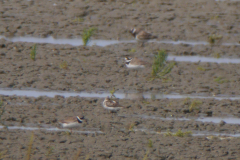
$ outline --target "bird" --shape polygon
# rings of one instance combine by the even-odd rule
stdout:
[[[64,119],[59,122],[62,126],[62,128],[69,128],[71,131],[72,134],[72,129],[75,128],[80,127],[83,122],[84,116],[80,118],[78,117],[80,116],[76,116],[72,117],[68,117]]]
[[[133,58],[129,57],[125,57],[125,63],[127,68],[131,69],[135,69],[136,71],[135,77],[137,74],[137,70],[140,69],[144,69],[148,63],[139,58],[135,57]]]
[[[136,28],[132,28],[128,31],[133,35],[131,36],[134,36],[136,40],[142,43],[141,46],[143,47],[145,42],[147,42],[149,40],[158,38],[158,36],[153,35],[150,33],[141,29]]]
[[[120,109],[124,107],[122,106],[115,100],[113,100],[108,97],[106,97],[103,102],[103,106],[104,108],[109,110],[113,112],[116,111],[120,110]]]

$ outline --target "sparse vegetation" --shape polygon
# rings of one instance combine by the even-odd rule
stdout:
[[[218,77],[214,79],[215,82],[220,83],[220,84],[229,82],[230,81],[221,77]]]
[[[165,132],[165,136],[172,136],[183,137],[187,137],[192,135],[192,132],[190,131],[183,132],[180,128],[176,133],[173,133],[169,131],[168,130],[166,134]]]
[[[155,78],[164,78],[165,75],[171,72],[171,71],[175,64],[175,62],[172,62],[168,64],[166,63],[167,57],[168,56],[166,52],[164,50],[160,50],[159,52],[158,50],[158,55],[155,56],[154,61],[152,67],[152,77]]]
[[[94,33],[96,30],[96,28],[92,27],[93,28],[85,29],[84,30],[82,35],[82,39],[85,47],[87,44],[88,44],[91,37]]]
[[[130,123],[132,124],[129,124],[128,130],[131,131],[133,131],[133,129],[135,125],[135,123]]]
[[[201,106],[202,102],[203,101],[193,100],[189,107],[189,111],[191,112],[195,110],[196,110],[200,109],[198,108],[200,104]]]
[[[199,67],[198,65],[197,70],[202,71],[206,71],[206,69],[200,66]]]
[[[149,152],[149,150],[147,150],[144,156],[143,160],[146,160],[148,156]]]
[[[46,156],[49,156],[53,153],[54,147],[49,146],[47,151]]]
[[[68,69],[68,63],[65,61],[63,62],[59,65],[61,69]]]
[[[148,147],[151,148],[153,147],[153,143],[151,139],[149,139],[148,143]]]
[[[0,110],[1,108],[0,113],[0,121],[2,125],[4,125],[1,119],[1,118],[5,111],[5,107],[3,107],[3,101],[1,99],[0,104]]]
[[[83,22],[84,20],[84,18],[80,17],[78,17],[74,19],[73,22]]]
[[[77,153],[73,159],[74,160],[78,160],[80,158],[78,158],[81,153],[82,149],[80,147],[77,152]]]
[[[7,150],[0,152],[0,159],[4,159],[5,155],[7,152]]]
[[[137,52],[136,51],[136,49],[132,48],[130,48],[132,49],[128,51],[131,53]]]
[[[221,57],[220,53],[214,53],[213,57],[214,55],[214,58],[220,58]]]
[[[34,133],[32,132],[28,146],[27,154],[26,159],[26,160],[30,160],[31,156],[32,147],[34,140]]]
[[[110,90],[111,97],[115,97],[114,93],[116,93],[114,92],[116,91],[114,87],[112,90]]]
[[[35,61],[36,59],[36,54],[37,44],[34,44],[32,47],[30,54],[30,58]]]
[[[223,38],[223,37],[224,36],[220,35],[213,34],[209,36],[208,39],[209,43],[211,44],[215,44],[217,40],[219,40]]]

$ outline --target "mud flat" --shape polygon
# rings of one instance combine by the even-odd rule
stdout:
[[[52,97],[44,96],[36,97],[8,95],[4,94],[0,97],[3,103],[0,108],[1,119],[0,134],[0,159],[26,159],[28,154],[33,159],[105,159],[211,159],[237,159],[240,155],[239,123],[240,111],[239,99],[217,99],[216,97],[236,97],[240,95],[239,64],[233,63],[178,61],[168,76],[163,79],[157,79],[151,80],[151,65],[154,56],[159,49],[163,49],[172,56],[199,56],[213,58],[223,58],[238,59],[240,50],[239,13],[240,1],[217,1],[211,0],[187,1],[177,0],[173,1],[155,0],[150,2],[142,1],[109,1],[105,0],[87,1],[48,1],[0,1],[0,8],[0,80],[0,88],[14,90],[30,90],[77,92],[84,92],[103,91],[107,93],[115,87],[116,92],[121,91],[149,92],[184,95],[205,95],[209,98],[188,97],[179,99],[146,97],[128,94],[129,98],[123,98],[118,101],[125,107],[117,113],[110,113],[102,107],[103,97],[57,96]],[[132,27],[140,27],[158,35],[158,39],[140,47],[127,31]],[[72,116],[77,114],[86,116],[82,127],[71,132],[60,128],[58,121],[67,116]],[[151,64],[145,69],[138,71],[137,77],[134,70],[129,70],[124,66],[124,56],[139,56]],[[84,29],[91,27],[97,28],[91,45],[84,47],[78,42]],[[36,61],[31,60],[29,55],[33,44],[37,42],[37,50]],[[32,41],[15,41],[19,37],[45,38],[42,42]],[[66,39],[69,43],[48,43],[57,39]],[[184,132],[192,131],[191,135],[184,134],[180,137],[174,134],[179,131]],[[112,43],[108,45],[98,45],[104,42]]]

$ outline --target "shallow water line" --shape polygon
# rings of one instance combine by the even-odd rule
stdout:
[[[0,129],[2,129],[6,128],[10,130],[28,130],[32,131],[35,130],[39,130],[54,131],[58,132],[65,131],[71,131],[67,129],[51,128],[43,128],[33,127],[17,126],[0,126]],[[72,130],[72,132],[83,134],[94,134],[99,133],[97,134],[102,134],[105,132],[99,131],[84,131]]]
[[[192,120],[201,122],[205,122],[220,123],[222,121],[226,122],[228,124],[240,124],[240,118],[228,117],[196,117],[198,118],[193,117],[189,118],[183,117],[179,118],[171,117],[165,117],[167,118],[158,116],[138,115],[120,115],[118,116],[129,117],[137,117],[147,119],[156,119],[168,121],[174,120],[175,121],[190,121]]]
[[[69,97],[74,97],[79,96],[77,97],[94,98],[104,98],[112,95],[108,92],[103,92],[105,91],[97,92],[81,92],[53,91],[30,90],[24,90],[4,89],[0,89],[0,95],[11,96],[19,96],[36,97],[45,96],[53,98],[53,97],[58,96],[62,96],[66,98]],[[222,100],[226,99],[235,100],[239,100],[240,96],[236,96],[232,97],[228,96],[211,96],[189,95],[171,94],[155,93],[145,92],[141,94],[139,93],[133,93],[115,92],[114,94],[116,98],[123,99],[136,99],[140,98],[153,99],[183,99],[187,98],[196,99],[211,99]]]
[[[51,36],[50,36],[46,38],[28,37],[18,37],[8,38],[4,36],[0,36],[0,39],[3,39],[2,38],[8,41],[15,42],[21,42],[40,43],[61,44],[68,44],[74,46],[78,46],[83,45],[83,42],[81,38],[69,39],[56,39]],[[91,46],[95,45],[103,47],[110,45],[124,43],[135,43],[138,41],[134,40],[91,40],[89,44],[87,45]],[[151,42],[165,44],[180,45],[178,44],[194,45],[192,46],[199,45],[209,45],[209,43],[205,41],[178,41],[164,40],[160,41],[152,40],[148,42]],[[240,44],[238,43],[222,43],[222,45],[229,46],[240,46]]]

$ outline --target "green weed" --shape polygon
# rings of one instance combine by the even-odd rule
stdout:
[[[132,53],[136,52],[136,49],[132,48],[131,48],[132,49],[128,51]]]
[[[63,62],[58,66],[62,69],[68,69],[68,64],[65,60],[64,62]]]
[[[30,139],[28,146],[27,155],[26,160],[30,160],[31,156],[32,144],[33,146],[34,138],[34,134],[33,131],[31,136]]]
[[[78,17],[74,19],[73,22],[83,22],[84,20],[84,18],[80,17]]]
[[[32,47],[30,54],[30,58],[35,61],[36,59],[36,54],[37,44],[34,44]]]
[[[216,58],[220,58],[221,57],[220,53],[214,53],[213,57]]]
[[[82,35],[82,39],[85,47],[87,44],[88,44],[91,37],[94,33],[96,30],[96,28],[92,27],[93,28],[85,29],[84,30]]]
[[[146,160],[150,151],[148,150],[147,150],[144,156],[143,160]]]
[[[187,137],[192,135],[192,132],[190,131],[183,132],[180,128],[176,133],[173,133],[169,131],[166,133],[165,132],[165,136],[172,136],[183,137]]]
[[[192,112],[194,110],[198,110],[199,105],[203,104],[202,103],[202,101],[194,100],[193,100],[189,107],[189,111]]]
[[[133,131],[133,129],[135,125],[135,123],[131,123],[128,128],[129,131]]]
[[[114,87],[112,90],[110,90],[111,97],[115,97],[114,93],[116,93],[114,92],[116,91]]]
[[[158,50],[158,55],[155,56],[154,61],[152,67],[152,77],[155,78],[164,78],[165,75],[171,72],[171,71],[175,64],[175,62],[172,62],[168,64],[166,63],[167,57],[168,56],[166,52],[164,50],[160,50],[159,52]]]
[[[219,78],[215,78],[214,81],[221,84],[224,83],[226,83],[230,81],[221,77],[217,77]]]
[[[203,71],[206,71],[206,69],[200,66],[199,67],[198,65],[197,70]]]
[[[220,35],[213,34],[209,36],[208,39],[209,43],[212,44],[216,43],[216,41],[222,39],[223,37],[224,36]]]
[[[51,155],[53,153],[54,147],[48,147],[48,149],[46,155],[47,156]]]
[[[151,139],[149,139],[148,143],[148,147],[151,148],[153,147],[153,143]]]

